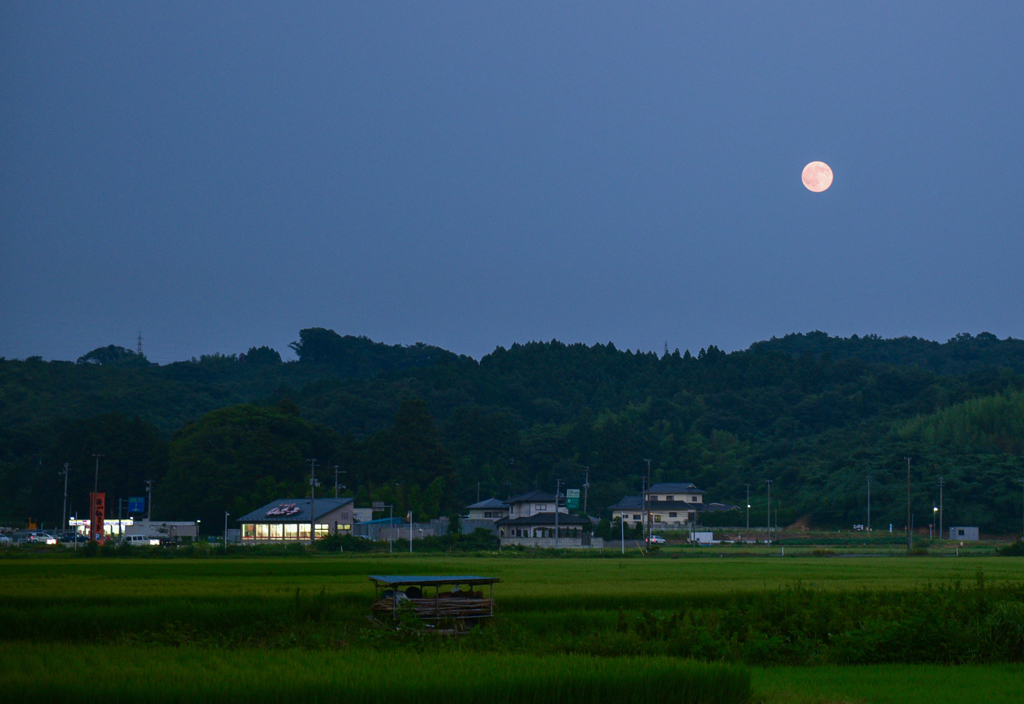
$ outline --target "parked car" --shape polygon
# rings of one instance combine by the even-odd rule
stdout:
[[[160,539],[158,538],[146,535],[127,535],[122,538],[124,543],[141,546],[156,546],[160,545]]]
[[[31,532],[21,540],[24,542],[51,545],[56,545],[57,541],[56,537],[42,532]]]
[[[653,535],[653,533],[650,537],[651,544],[665,544],[666,540],[662,537],[658,535]]]

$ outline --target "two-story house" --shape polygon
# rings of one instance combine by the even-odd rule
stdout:
[[[592,538],[592,524],[588,518],[570,514],[564,506],[556,505],[555,495],[535,490],[506,500],[509,514],[495,523],[499,530],[502,545],[523,545],[537,547],[603,547],[603,541]]]
[[[652,522],[655,528],[678,529],[696,521],[697,512],[704,508],[704,492],[690,482],[682,483],[661,483],[653,484],[648,492]],[[613,521],[617,519],[625,521],[626,525],[632,527],[643,523],[643,516],[645,499],[644,495],[625,497],[618,503],[610,507]]]

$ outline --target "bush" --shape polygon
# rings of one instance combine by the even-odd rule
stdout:
[[[1004,547],[997,549],[997,554],[1001,556],[1014,557],[1024,557],[1024,540],[1019,540]]]

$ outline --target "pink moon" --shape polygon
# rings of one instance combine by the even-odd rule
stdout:
[[[804,186],[809,190],[816,193],[822,192],[828,189],[831,185],[833,181],[833,173],[830,167],[822,161],[813,161],[805,166],[802,172],[801,178]]]

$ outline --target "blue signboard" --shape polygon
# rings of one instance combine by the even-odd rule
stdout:
[[[145,510],[145,497],[130,497],[128,500],[128,514],[137,513],[143,513]]]

